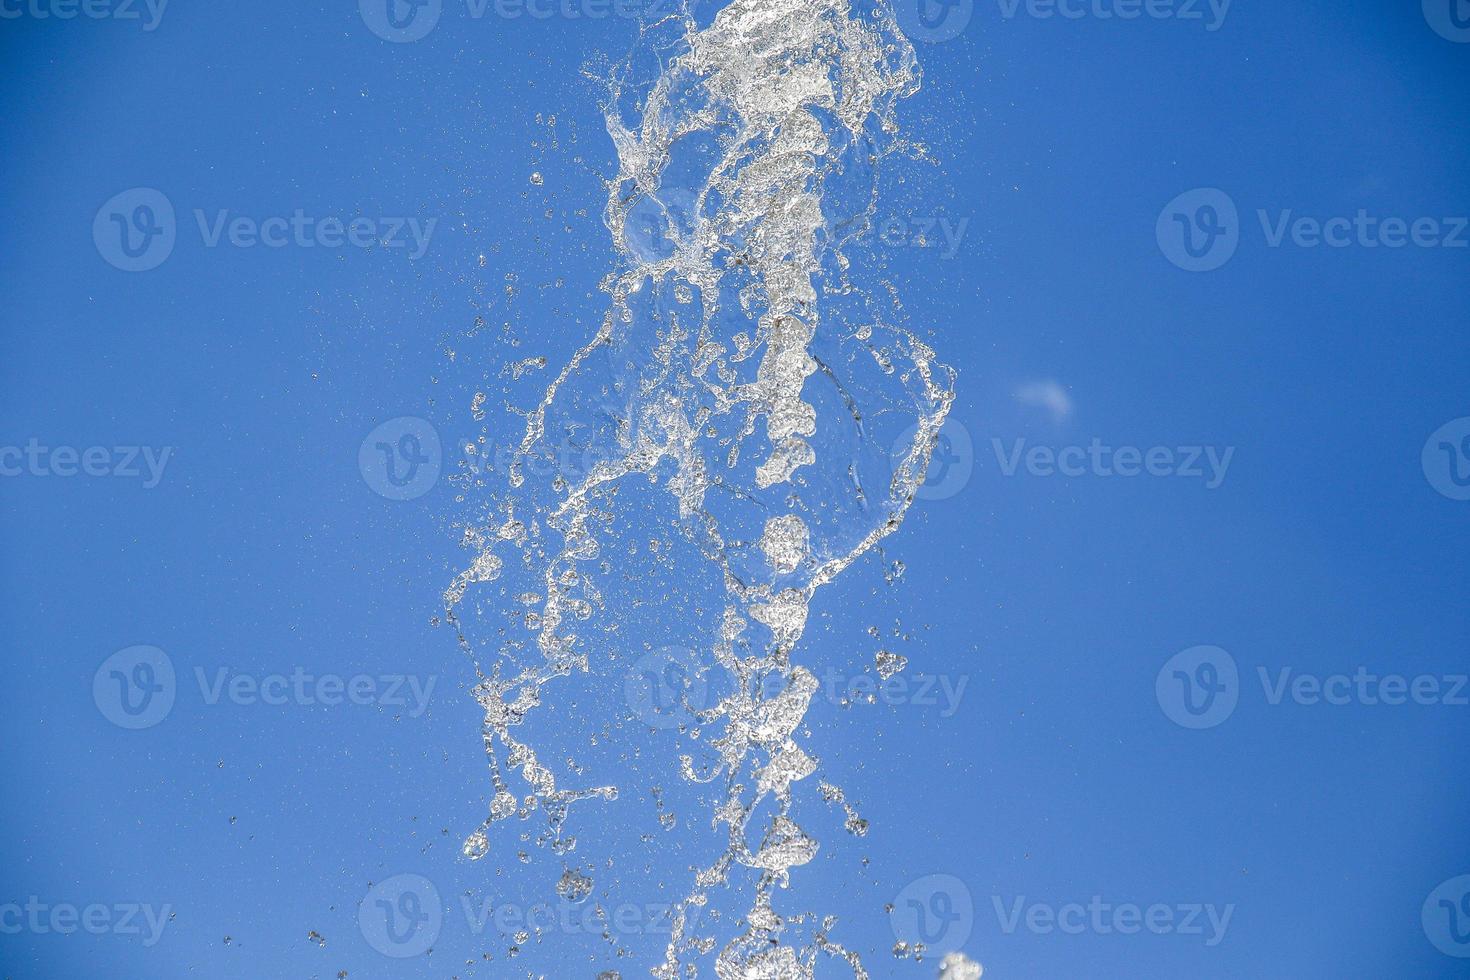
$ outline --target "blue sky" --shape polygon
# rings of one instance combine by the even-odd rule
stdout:
[[[1470,507],[1454,477],[1470,474],[1470,350],[1464,339],[1468,44],[1432,4],[1234,4],[1217,16],[1099,17],[1118,3],[1051,9],[977,1],[938,17],[956,35],[915,44],[927,78],[902,119],[933,156],[882,188],[889,235],[874,244],[915,325],[959,375],[947,453],[901,532],[814,601],[804,656],[830,683],[809,712],[807,744],[870,827],[865,838],[843,833],[841,811],[806,802],[824,849],[792,882],[879,977],[933,976],[935,963],[894,960],[895,931],[924,927],[935,949],[959,944],[994,977],[1466,976],[1468,846],[1461,758],[1470,712],[1454,695],[1467,664]],[[459,856],[490,795],[468,663],[433,617],[462,562],[454,472],[476,389],[530,396],[499,376],[502,363],[540,355],[559,365],[599,322],[613,248],[599,218],[613,155],[584,66],[629,50],[637,32],[628,18],[506,17],[447,2],[432,32],[405,44],[375,36],[351,2],[276,10],[175,2],[157,19],[17,17],[0,21],[5,80],[0,420],[0,657],[6,673],[5,751],[0,960],[13,977],[593,976],[614,966],[635,977],[660,945],[656,914],[707,844],[700,799],[670,773],[674,736],[647,733],[615,682],[573,688],[536,723],[591,770],[610,765],[628,787],[612,805],[578,804],[579,860],[614,854],[623,871],[599,877],[597,902],[636,910],[618,936],[634,957],[614,965],[596,930],[558,924],[510,959],[500,933],[463,909],[553,903],[562,861],[509,832],[480,863]],[[372,886],[405,875],[442,915],[429,958],[384,956],[359,918]],[[123,272],[94,241],[94,223],[160,220],[158,199],[115,196],[154,188],[175,212],[173,250],[152,270]],[[158,721],[111,702],[114,674],[173,694]],[[878,648],[909,658],[879,703],[842,706],[842,690],[866,692]],[[1313,244],[1312,227],[1364,212],[1343,245]],[[382,441],[408,487],[389,492],[369,463]],[[596,748],[573,738],[595,710],[617,720]],[[350,227],[361,216],[398,247],[357,248]],[[440,473],[407,466],[433,434]],[[1189,272],[1182,232],[1215,268]],[[92,906],[96,933],[56,929]]]

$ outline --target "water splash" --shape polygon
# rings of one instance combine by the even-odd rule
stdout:
[[[859,8],[845,0],[732,0],[703,20],[688,6],[642,32],[658,69],[640,83],[633,58],[611,71],[605,119],[619,159],[604,215],[623,262],[603,283],[610,305],[599,328],[547,385],[509,459],[507,486],[464,538],[474,557],[444,593],[446,615],[476,666],[491,787],[488,816],[463,844],[471,860],[488,854],[495,822],[541,811],[547,823],[540,842],[562,855],[576,845],[566,830],[573,805],[618,795],[612,784],[567,788],[517,733],[558,679],[598,669],[619,631],[603,592],[612,570],[604,548],[638,487],[674,501],[677,531],[713,573],[717,624],[705,639],[704,660],[722,679],[714,703],[690,704],[694,744],[677,766],[684,779],[720,788],[712,819],[725,837],[675,905],[671,937],[653,976],[671,980],[711,953],[720,980],[810,980],[822,955],[844,961],[858,979],[868,976],[858,957],[828,937],[833,922],[810,912],[778,914],[772,896],[820,849],[818,839],[797,822],[792,787],[819,769],[796,733],[819,683],[796,654],[814,594],[899,527],[922,479],[953,395],[953,375],[902,322],[890,285],[862,288],[849,251],[875,213],[878,174],[890,156],[916,151],[900,137],[894,106],[920,84],[915,56],[886,6]],[[513,574],[531,582],[516,616],[534,641],[499,640],[488,668],[463,619],[470,591]],[[745,886],[750,904],[738,933],[719,942],[695,924],[714,889]],[[590,462],[577,470],[536,465],[570,437]],[[867,827],[834,785],[822,783],[822,795],[846,811],[848,829]],[[584,896],[593,883],[569,870],[563,880]],[[912,432],[895,456],[881,433]]]
[[[955,952],[945,955],[940,965],[939,980],[981,980],[983,969],[981,965],[971,960],[962,953]]]

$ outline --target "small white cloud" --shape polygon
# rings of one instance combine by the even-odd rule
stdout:
[[[1049,411],[1056,422],[1065,421],[1072,413],[1073,405],[1070,395],[1056,380],[1046,380],[1024,384],[1017,388],[1014,395],[1017,401],[1024,405],[1043,408]]]

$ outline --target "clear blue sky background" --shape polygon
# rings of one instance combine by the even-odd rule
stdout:
[[[953,715],[919,704],[812,708],[810,745],[872,826],[861,841],[809,803],[823,854],[793,880],[880,977],[932,976],[933,966],[894,961],[886,903],[927,874],[959,878],[976,907],[966,948],[993,977],[1456,977],[1470,972],[1426,939],[1419,908],[1439,883],[1470,871],[1464,755],[1470,707],[1269,704],[1255,672],[1453,674],[1467,671],[1470,505],[1435,492],[1419,463],[1429,433],[1470,412],[1464,294],[1470,249],[1268,248],[1254,212],[1432,217],[1470,214],[1469,48],[1430,31],[1418,3],[1241,3],[1214,33],[1198,22],[1038,19],[980,2],[958,38],[919,46],[927,82],[904,116],[941,165],[911,169],[886,208],[969,223],[956,254],[897,246],[884,252],[916,323],[960,374],[954,417],[973,439],[972,476],[952,497],[921,500],[886,555],[908,567],[893,586],[871,561],[818,597],[806,660],[858,672],[881,642],[910,658],[908,673],[967,683]],[[598,218],[611,151],[582,65],[634,43],[628,21],[470,19],[456,3],[421,42],[389,45],[366,30],[353,4],[196,4],[175,0],[152,33],[137,22],[2,20],[0,445],[174,447],[164,480],[0,476],[0,665],[4,668],[0,902],[170,904],[175,915],[154,947],[126,935],[0,934],[4,977],[465,977],[584,976],[615,966],[636,977],[656,942],[631,938],[641,960],[612,964],[597,937],[551,935],[508,962],[500,936],[471,934],[456,899],[544,902],[561,866],[509,833],[483,863],[462,861],[458,844],[483,816],[487,787],[467,663],[430,617],[462,557],[450,525],[462,511],[447,480],[413,502],[384,500],[358,472],[358,445],[384,419],[423,416],[450,446],[474,432],[468,397],[512,357],[564,358],[596,323],[612,249]],[[626,829],[657,827],[651,792],[675,743],[665,738],[629,766],[629,788],[614,806],[580,811],[581,859],[619,848],[614,901],[668,898],[700,853],[659,829],[652,847]],[[391,251],[205,248],[191,211],[439,218],[429,253],[417,262]],[[205,703],[192,676],[224,667],[246,674],[406,674],[438,680],[421,717],[390,707]],[[1226,481],[1004,475],[991,445],[1233,446]],[[1235,905],[1225,937],[1005,932],[993,904],[1089,902]],[[429,960],[385,959],[359,932],[356,910],[370,883],[402,872],[433,880],[449,912]],[[92,246],[93,216],[112,195],[140,185],[163,191],[181,215],[175,252],[151,273],[118,272]],[[165,649],[181,676],[175,707],[155,728],[122,731],[93,704],[92,676],[112,653],[140,643]],[[1217,272],[1176,269],[1155,241],[1155,220],[1172,197],[1199,186],[1225,190],[1244,219],[1238,253]],[[1155,695],[1155,676],[1174,653],[1203,643],[1229,650],[1242,673],[1238,707],[1222,725],[1196,732],[1171,722]],[[1014,397],[1017,387],[1047,380],[1069,393],[1065,418]],[[536,722],[549,738],[570,709],[551,708]],[[535,114],[558,116],[555,149]],[[496,344],[508,319],[524,345]]]

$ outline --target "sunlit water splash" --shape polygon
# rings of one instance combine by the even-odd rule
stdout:
[[[846,245],[867,230],[886,158],[919,152],[900,137],[894,107],[920,84],[914,53],[885,6],[858,9],[844,0],[732,0],[711,17],[686,10],[644,28],[645,49],[657,55],[659,69],[646,85],[635,82],[630,62],[611,72],[606,124],[618,152],[619,174],[610,182],[606,221],[624,262],[603,284],[611,303],[601,327],[558,373],[532,411],[490,520],[465,532],[475,558],[445,592],[447,616],[476,664],[492,786],[488,817],[463,845],[472,860],[486,855],[496,821],[538,810],[546,814],[550,847],[560,847],[572,805],[618,794],[611,784],[566,788],[517,732],[559,678],[595,669],[601,648],[588,639],[591,620],[610,615],[598,582],[601,530],[615,517],[617,488],[628,481],[676,500],[680,531],[718,571],[720,626],[706,641],[710,659],[727,677],[717,704],[695,707],[709,763],[684,755],[668,765],[687,779],[718,786],[723,799],[712,816],[727,838],[677,901],[672,936],[652,976],[672,980],[708,955],[720,980],[811,979],[818,957],[833,957],[866,978],[860,959],[828,936],[832,923],[817,913],[778,913],[772,896],[820,845],[796,820],[792,787],[819,769],[796,735],[819,682],[797,655],[813,594],[899,527],[920,483],[953,395],[953,375],[902,322],[903,314],[887,283],[863,282]],[[508,565],[535,578],[538,591],[522,596],[535,637],[535,656],[502,655],[487,670],[458,613],[469,590],[501,578]],[[568,430],[604,447],[589,472],[540,480],[527,463]],[[737,935],[701,936],[692,913],[726,887],[748,887],[749,907]],[[847,808],[849,829],[862,823],[833,785],[822,794]],[[874,430],[909,433],[894,454]]]

